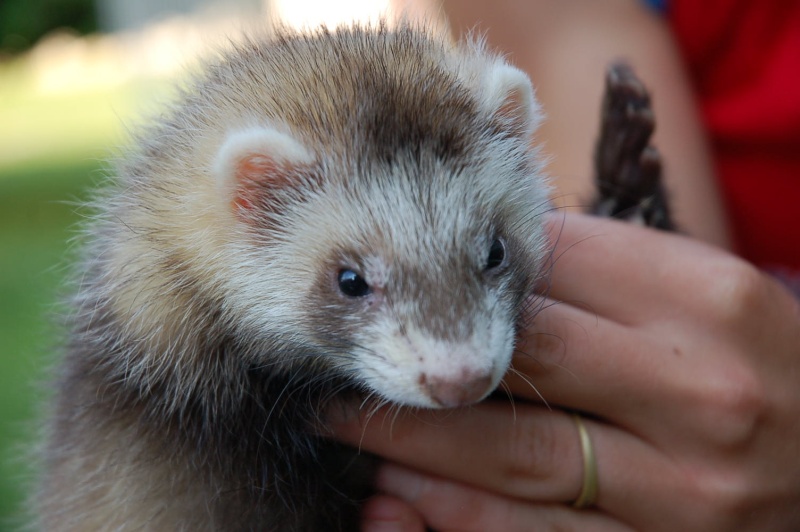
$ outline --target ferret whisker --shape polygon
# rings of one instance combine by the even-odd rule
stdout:
[[[359,453],[362,451],[364,438],[365,438],[368,426],[373,417],[389,402],[385,399],[379,397],[378,399],[363,418],[364,420],[361,435],[359,440],[358,449]],[[378,395],[371,391],[370,396]]]
[[[369,403],[373,396],[375,392],[370,391],[369,393],[365,395],[359,406],[358,411],[363,410],[368,403]]]
[[[550,307],[564,304],[564,302],[556,300],[549,299],[545,297],[539,297],[535,298],[531,298],[530,303],[532,306],[533,310],[526,308],[525,318],[531,321],[531,323],[527,323],[526,325],[532,325],[532,322],[538,314]]]
[[[501,386],[510,403],[512,411],[512,420],[516,423],[517,416],[514,396],[507,382],[503,378],[500,382],[500,386]]]
[[[530,386],[530,387],[535,393],[546,407],[551,411],[553,410],[547,401],[537,388],[529,377],[524,373],[512,367],[509,368],[509,371],[521,379]]]
[[[391,404],[388,400],[379,396],[376,392],[371,392],[370,395],[373,402],[372,406],[370,407],[365,416],[366,423],[367,422],[371,421],[374,416],[378,414],[379,411],[383,409],[386,404]]]
[[[403,408],[399,404],[395,403],[390,403],[389,410],[386,414],[390,416],[390,422],[389,429],[390,439],[393,439],[394,435],[394,427],[396,423],[398,418],[401,414],[403,412]]]

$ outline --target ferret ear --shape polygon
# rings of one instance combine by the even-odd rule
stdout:
[[[272,128],[264,127],[234,132],[229,134],[218,151],[213,168],[217,181],[217,185],[225,196],[231,198],[231,204],[238,209],[251,210],[257,203],[260,196],[270,191],[297,185],[298,177],[313,161],[313,157],[301,143],[287,134]]]
[[[534,95],[534,91],[529,77],[522,71],[508,64],[500,63],[489,74],[486,87],[487,100],[493,112],[506,120],[514,130],[527,137],[531,135],[538,127],[541,122],[543,113]]]

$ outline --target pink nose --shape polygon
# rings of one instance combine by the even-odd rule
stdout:
[[[446,378],[430,377],[421,373],[419,381],[425,391],[436,404],[445,408],[452,408],[469,405],[478,401],[491,391],[492,378],[491,374],[470,375],[465,373],[461,378],[451,377]]]

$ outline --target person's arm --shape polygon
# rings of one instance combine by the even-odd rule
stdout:
[[[662,19],[636,0],[503,0],[488,2],[481,0],[443,0],[443,5],[454,29],[462,35],[473,28],[486,34],[490,46],[509,55],[510,61],[529,73],[546,114],[546,120],[536,137],[551,158],[548,168],[556,186],[555,204],[581,211],[592,196],[592,156],[599,129],[600,102],[605,70],[611,62],[620,58],[630,63],[652,94],[656,121],[655,144],[661,152],[665,163],[666,183],[677,223],[683,231],[701,240],[726,248],[731,246],[705,137],[697,115],[691,87],[668,29]]]

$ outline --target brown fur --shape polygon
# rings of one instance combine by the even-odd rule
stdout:
[[[410,404],[431,404],[424,376],[391,338],[405,336],[442,349],[431,368],[457,361],[443,350],[454,345],[481,364],[486,356],[480,342],[490,342],[501,361],[486,365],[500,376],[513,348],[514,326],[523,301],[537,279],[546,251],[540,216],[549,206],[529,136],[538,115],[525,77],[477,44],[456,47],[424,30],[403,25],[395,31],[382,27],[248,40],[209,65],[165,115],[143,130],[119,164],[114,184],[94,202],[99,214],[89,225],[79,287],[71,305],[68,348],[55,383],[56,395],[45,448],[39,508],[43,530],[354,530],[359,502],[370,492],[368,458],[313,435],[332,401],[370,394],[385,400],[408,395]],[[232,132],[247,127],[273,128],[298,141],[311,155],[310,161],[272,165],[298,186],[249,188],[244,211],[215,175],[215,156]],[[371,302],[344,298],[334,290],[335,272],[344,265],[364,269],[381,291]],[[489,245],[501,234],[514,260],[491,275],[483,272]],[[387,364],[397,379],[375,379],[380,385],[407,386],[398,390],[379,389],[359,367],[364,364]]]

